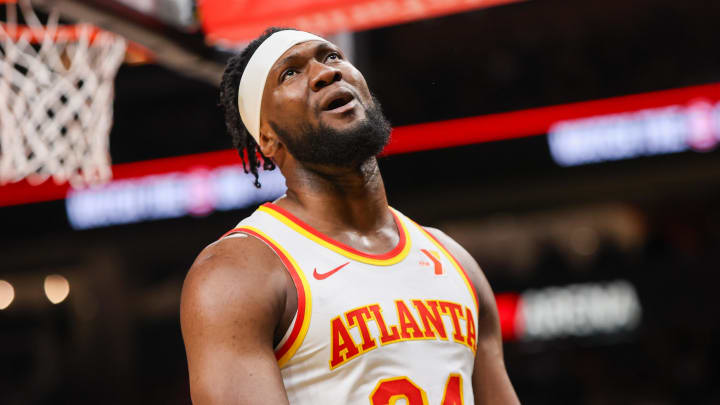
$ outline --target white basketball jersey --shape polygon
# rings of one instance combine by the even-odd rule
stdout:
[[[298,293],[298,309],[290,328],[276,348],[276,354],[290,403],[294,405],[328,405],[332,404],[363,405],[405,404],[410,405],[474,405],[471,380],[477,336],[477,298],[465,271],[446,249],[424,229],[400,213],[391,209],[400,235],[399,244],[389,252],[379,255],[363,253],[323,235],[279,206],[269,203],[264,205],[227,234],[241,232],[259,238],[275,251],[291,275]]]

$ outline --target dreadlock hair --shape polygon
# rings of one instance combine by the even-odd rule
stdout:
[[[238,93],[240,81],[243,73],[251,57],[262,43],[270,36],[276,32],[286,30],[291,28],[270,27],[264,33],[254,40],[240,53],[231,57],[226,64],[220,87],[219,104],[224,111],[226,129],[232,138],[233,146],[238,150],[245,172],[254,174],[254,185],[260,189],[258,168],[262,159],[262,169],[267,170],[273,170],[275,166],[271,159],[266,158],[242,121],[238,106]]]

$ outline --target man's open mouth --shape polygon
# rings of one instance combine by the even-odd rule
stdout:
[[[337,109],[346,105],[351,102],[354,98],[352,94],[348,92],[343,92],[330,99],[323,109],[325,111],[329,111]]]

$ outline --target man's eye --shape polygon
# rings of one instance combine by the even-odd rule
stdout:
[[[293,76],[298,73],[295,69],[288,69],[283,73],[282,78],[283,81],[289,77]]]
[[[334,52],[331,52],[326,58],[327,60],[336,61],[341,59],[340,55],[338,53]]]

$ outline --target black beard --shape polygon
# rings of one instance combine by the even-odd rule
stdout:
[[[271,121],[270,124],[289,151],[298,161],[305,163],[343,167],[357,167],[369,159],[378,155],[389,141],[391,129],[391,125],[383,114],[379,103],[373,96],[373,105],[366,110],[366,118],[350,128],[343,130],[337,130],[322,123],[316,128],[312,128],[309,124],[305,123],[296,130],[292,130],[293,134]]]

